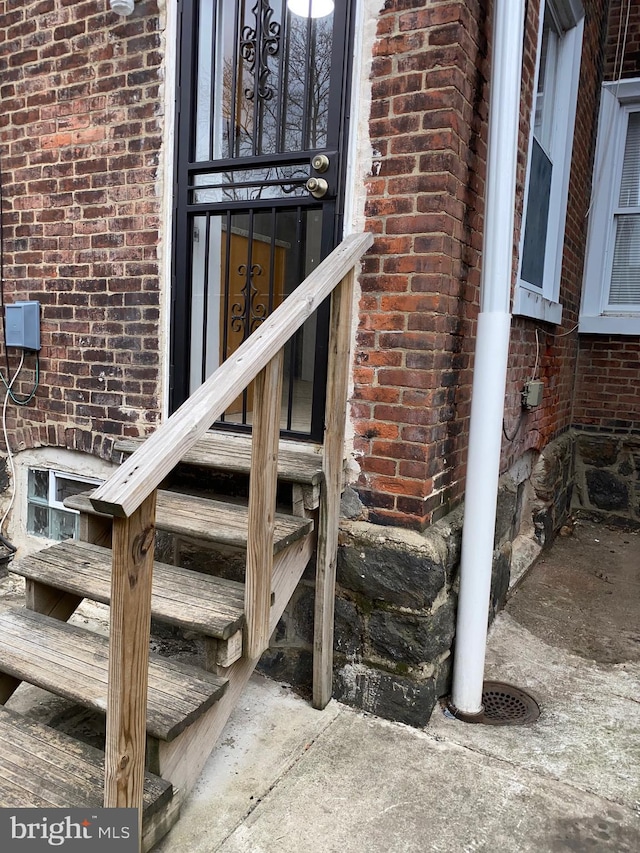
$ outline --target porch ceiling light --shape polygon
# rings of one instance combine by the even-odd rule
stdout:
[[[322,18],[327,16],[333,12],[335,4],[332,0],[287,0],[287,5],[290,11],[295,15],[301,17]]]
[[[133,13],[135,0],[110,0],[110,9],[116,14],[122,16],[128,16]]]

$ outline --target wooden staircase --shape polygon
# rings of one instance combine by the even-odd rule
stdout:
[[[348,372],[353,268],[372,240],[369,234],[347,238],[196,393],[147,440],[124,440],[115,448],[127,457],[109,480],[92,493],[67,499],[67,505],[80,511],[80,540],[59,543],[15,562],[10,569],[26,578],[26,608],[5,608],[0,614],[0,704],[4,704],[23,680],[107,715],[105,754],[0,706],[0,806],[118,806],[139,808],[142,818],[140,849],[149,850],[170,828],[223,728],[314,552],[317,564],[314,658],[314,706],[323,708],[331,696],[333,604]],[[321,302],[330,293],[332,304],[325,438],[322,446],[281,441],[278,428],[283,346]],[[246,550],[244,584],[154,560],[155,530],[214,548]],[[191,466],[204,490],[213,470],[249,477],[248,505],[165,488],[175,466]],[[200,666],[188,665],[149,653],[150,618],[201,635],[203,652]],[[207,428],[254,378],[254,421],[252,438]],[[67,621],[84,598],[111,605],[109,639]],[[275,512],[277,482],[287,483],[291,499],[290,513]]]

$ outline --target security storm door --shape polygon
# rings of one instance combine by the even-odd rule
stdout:
[[[256,329],[334,247],[341,234],[342,178],[347,96],[346,69],[350,3],[345,0],[186,0],[182,3],[172,342],[172,405],[174,410]],[[286,434],[319,438],[322,433],[328,315],[327,307],[304,326],[286,350],[281,426]],[[252,418],[252,392],[250,387],[227,410],[220,422],[232,428],[249,428]]]

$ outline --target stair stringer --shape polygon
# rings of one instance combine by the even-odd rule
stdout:
[[[220,672],[229,682],[226,692],[220,700],[185,731],[170,743],[158,743],[157,767],[152,768],[154,772],[172,783],[175,795],[182,803],[197,780],[227,721],[259,660],[259,656],[252,659],[242,658]],[[294,543],[274,557],[273,580],[272,588],[274,601],[271,607],[269,628],[272,633],[294,592],[316,547],[316,536],[313,532]]]

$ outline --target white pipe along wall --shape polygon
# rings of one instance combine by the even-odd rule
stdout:
[[[451,705],[455,711],[472,718],[482,713],[482,693],[487,635],[506,378],[511,316],[510,305],[513,256],[513,237],[525,0],[495,0],[492,51],[486,193],[480,304],[477,329],[470,424],[455,652]]]

